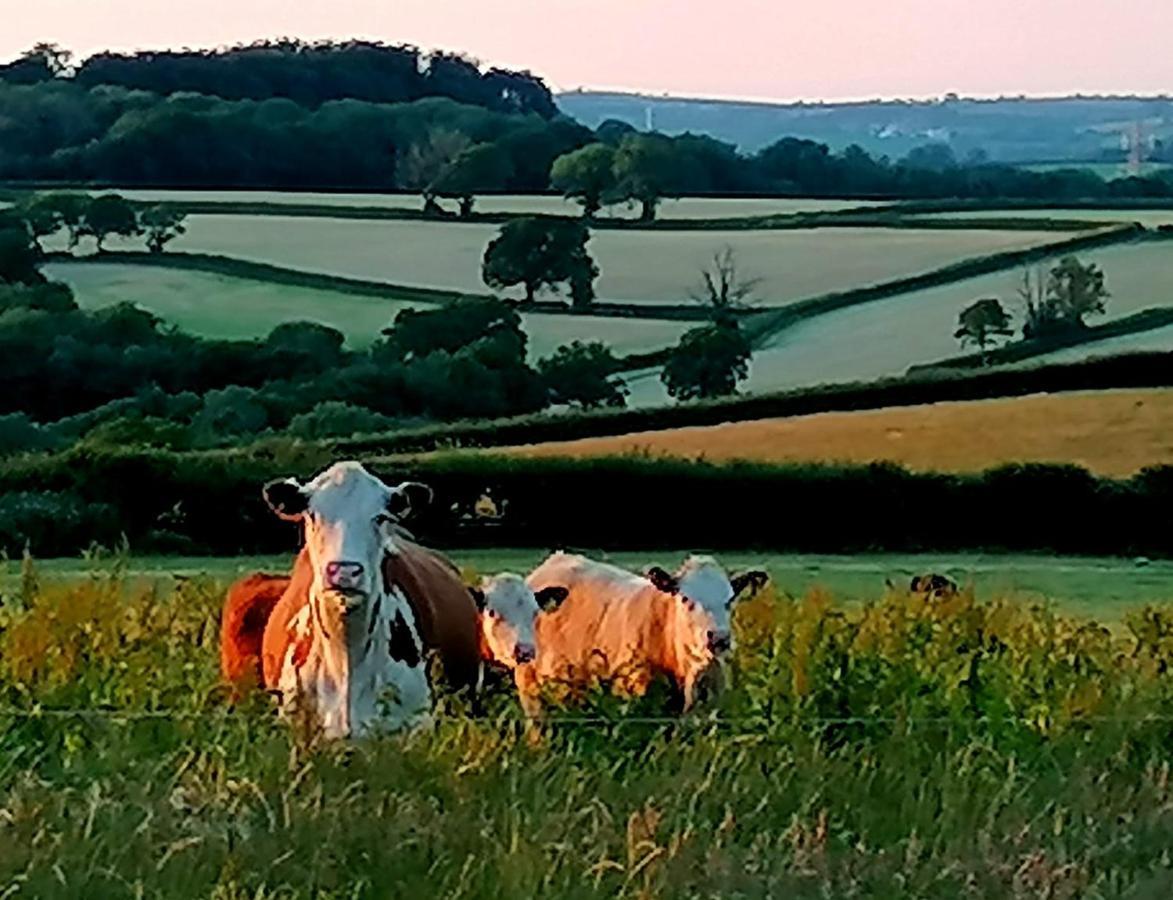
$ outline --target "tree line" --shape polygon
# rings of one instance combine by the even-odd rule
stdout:
[[[1161,174],[1107,181],[1086,170],[1036,172],[987,162],[979,153],[959,160],[946,144],[926,145],[897,160],[873,156],[855,145],[838,152],[819,142],[785,136],[751,156],[706,135],[640,133],[627,124],[610,119],[593,131],[559,113],[546,87],[530,73],[483,72],[468,59],[442,54],[423,57],[418,50],[360,43],[312,45],[278,42],[220,51],[171,51],[128,55],[100,54],[72,69],[65,52],[44,44],[0,70],[0,179],[204,187],[399,190],[420,191],[427,212],[442,215],[441,199],[450,198],[460,213],[470,214],[476,196],[487,193],[559,191],[580,201],[588,218],[608,203],[632,203],[650,220],[662,198],[700,194],[899,198],[1017,198],[1050,200],[1173,197],[1173,180]]]

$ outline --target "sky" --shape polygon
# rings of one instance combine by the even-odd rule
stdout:
[[[33,0],[0,0],[0,59],[9,59],[38,41],[54,41],[83,56],[101,49],[209,47],[279,35],[308,39],[357,37],[465,52],[486,63],[533,70],[556,89],[600,88],[683,95],[788,100],[830,100],[881,97],[933,97],[952,91],[968,96],[1173,92],[1173,0],[693,0]]]

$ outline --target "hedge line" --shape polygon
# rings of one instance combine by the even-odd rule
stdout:
[[[989,365],[1011,364],[1027,360],[1069,347],[1093,344],[1111,338],[1144,332],[1173,325],[1173,307],[1159,307],[1144,310],[1100,325],[1090,326],[1052,337],[1018,341],[989,351],[984,357],[979,353],[966,354],[910,367],[907,373],[914,374],[943,369],[974,369]]]
[[[448,447],[487,447],[566,440],[835,411],[846,411],[963,400],[979,400],[1048,392],[1173,386],[1173,352],[1128,354],[1069,363],[982,371],[936,371],[875,381],[838,384],[672,406],[553,415],[537,415],[476,422],[465,422],[341,440],[325,445],[333,455],[352,456],[387,455],[421,452]]]
[[[386,479],[420,478],[436,489],[437,503],[412,526],[420,538],[444,547],[527,546],[548,549],[689,549],[818,552],[996,550],[1077,554],[1173,555],[1173,466],[1148,470],[1129,480],[1100,479],[1075,466],[1008,466],[977,475],[914,474],[895,466],[783,466],[621,458],[580,460],[526,460],[465,454],[417,461],[408,466],[371,466]],[[29,458],[0,468],[0,547],[17,554],[27,541],[35,555],[77,554],[80,540],[114,544],[125,534],[133,551],[232,554],[292,551],[298,542],[297,527],[278,521],[263,505],[259,489],[267,478],[288,475],[309,476],[328,460],[242,453],[190,455],[75,450],[66,456]],[[502,520],[489,524],[464,521],[451,511],[453,503],[467,508],[487,487],[496,499],[509,501]],[[92,508],[88,533],[82,536],[76,517]]]

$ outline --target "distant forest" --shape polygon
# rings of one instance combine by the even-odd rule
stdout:
[[[359,42],[308,44],[284,40],[211,51],[99,53],[74,66],[66,50],[42,44],[0,68],[0,179],[9,181],[221,188],[400,190],[423,193],[427,212],[443,214],[436,197],[457,198],[466,214],[476,194],[557,190],[583,200],[588,216],[597,202],[637,202],[650,218],[660,198],[690,194],[736,194],[895,198],[1022,198],[1043,199],[1173,197],[1173,177],[1162,175],[1106,181],[1087,171],[1032,172],[993,162],[978,151],[957,155],[952,144],[928,136],[895,159],[854,143],[817,141],[781,130],[752,155],[711,135],[642,133],[629,122],[609,117],[590,128],[560,110],[547,86],[532,73],[480,68],[474,61],[454,54],[425,54],[414,48]]]

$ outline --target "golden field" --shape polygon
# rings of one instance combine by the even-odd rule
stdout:
[[[527,456],[594,456],[650,453],[716,461],[742,459],[773,462],[826,461],[860,463],[882,460],[900,463],[914,470],[977,471],[1008,462],[1057,462],[1078,464],[1102,476],[1128,476],[1148,465],[1173,464],[1173,389],[1149,389],[1064,393],[982,401],[951,402],[863,411],[825,413],[506,448],[504,452]]]

